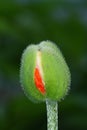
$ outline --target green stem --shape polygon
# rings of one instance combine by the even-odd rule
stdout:
[[[47,114],[47,130],[58,130],[58,107],[57,109],[58,105],[57,107],[57,102],[55,101],[46,100]]]

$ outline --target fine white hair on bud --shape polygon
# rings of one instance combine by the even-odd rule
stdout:
[[[29,98],[33,101],[37,101],[35,102],[42,101],[46,101],[46,99],[54,100],[55,101],[59,101],[65,97],[65,95],[67,95],[71,81],[71,77],[70,73],[69,68],[59,48],[56,44],[50,41],[43,41],[39,44],[35,45],[29,45],[25,50],[22,56],[21,62],[20,73],[20,77],[21,83],[25,92]]]

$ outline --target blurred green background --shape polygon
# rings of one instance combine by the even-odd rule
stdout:
[[[65,100],[59,103],[59,130],[87,130],[87,1],[85,0],[45,0],[0,0],[0,130],[35,130],[33,129],[42,130],[46,130],[46,114],[45,103],[39,104],[35,104],[29,101],[22,91],[21,86],[19,80],[19,75],[20,61],[21,55],[26,46],[32,43],[38,43],[44,40],[49,40],[53,41],[59,45],[70,68],[72,77],[72,82],[71,89],[68,96],[65,99]]]

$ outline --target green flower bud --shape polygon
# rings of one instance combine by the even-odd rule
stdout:
[[[29,98],[33,101],[46,101],[46,99],[48,99],[58,101],[63,98],[67,93],[69,89],[70,83],[70,72],[68,67],[61,52],[57,46],[53,43],[50,41],[44,41],[37,45],[31,45],[26,48],[22,56],[21,62],[20,75],[21,83],[24,90],[24,91]]]

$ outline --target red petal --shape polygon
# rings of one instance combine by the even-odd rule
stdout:
[[[42,94],[45,94],[45,90],[43,80],[42,82],[42,77],[41,76],[38,68],[36,66],[34,74],[34,81],[37,88]]]

